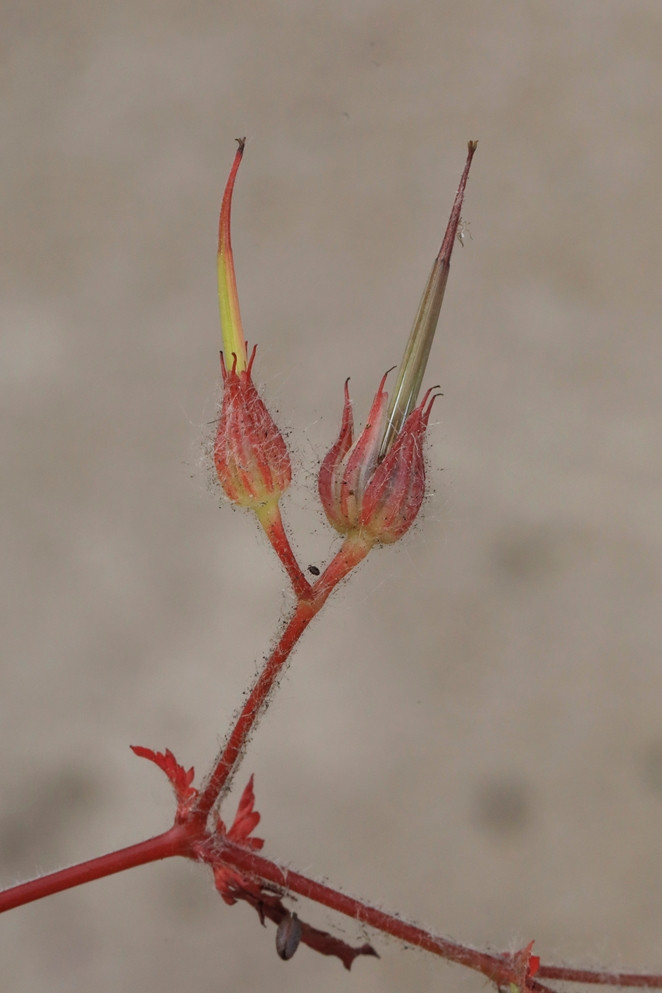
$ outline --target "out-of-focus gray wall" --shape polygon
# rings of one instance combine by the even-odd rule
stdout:
[[[296,455],[297,478],[285,506],[303,563],[323,564],[335,539],[315,505],[315,469],[337,430],[346,375],[362,418],[383,370],[396,363],[442,234],[470,137],[480,139],[464,211],[472,237],[457,249],[427,382],[442,384],[428,451],[432,489],[424,517],[402,546],[376,552],[308,632],[246,757],[236,786],[254,772],[267,854],[462,940],[503,950],[534,938],[544,959],[662,970],[662,749],[661,304],[662,14],[658,0],[511,3],[387,2],[52,2],[28,0],[1,13],[2,457],[0,865],[5,884],[140,840],[167,827],[173,807],[165,779],[127,749],[131,742],[171,750],[203,774],[289,602],[284,577],[247,516],[232,511],[209,484],[204,452],[219,393],[215,252],[216,214],[237,135],[249,136],[234,208],[234,246],[246,334],[260,345],[257,374]],[[285,965],[250,909],[223,905],[203,868],[172,861],[114,877],[8,914],[0,922],[3,986],[7,993],[217,990],[326,991],[479,990],[481,979],[376,938],[382,959],[357,961],[351,974],[304,949]],[[352,923],[300,905],[299,914],[355,937]]]

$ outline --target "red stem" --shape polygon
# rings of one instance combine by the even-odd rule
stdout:
[[[140,865],[177,855],[186,856],[191,854],[191,841],[200,834],[197,826],[176,825],[164,833],[145,841],[12,887],[0,892],[0,913],[64,890]]]
[[[256,724],[289,656],[312,619],[320,610],[335,587],[365,556],[372,546],[372,542],[360,536],[354,535],[346,538],[337,554],[324,572],[309,590],[309,595],[299,600],[275,648],[255,682],[250,693],[215,765],[192,811],[193,817],[204,822],[214,806],[228,789],[233,774]]]
[[[251,733],[290,653],[317,611],[308,602],[299,601],[274,650],[259,675],[224,746],[223,750],[194,807],[193,814],[202,821],[206,820],[212,808],[229,787],[232,774],[248,742]]]
[[[0,913],[13,908],[81,884],[153,861],[176,855],[197,858],[193,845],[201,843],[206,836],[206,820],[212,808],[229,785],[230,779],[245,748],[250,734],[289,655],[311,620],[322,607],[335,586],[357,565],[370,549],[371,544],[356,536],[345,540],[340,550],[312,588],[308,583],[309,597],[300,599],[275,649],[258,678],[239,716],[204,790],[184,823],[177,824],[166,832],[151,839],[18,885],[0,892]]]
[[[304,575],[296,559],[287,534],[284,527],[278,503],[271,503],[255,510],[256,515],[267,536],[289,577],[298,600],[307,599],[311,593],[311,585]]]
[[[249,849],[226,841],[220,854],[221,860],[247,875],[303,896],[411,945],[416,946],[450,961],[478,971],[502,988],[514,983],[518,985],[522,978],[517,975],[517,954],[489,954],[441,937],[293,871],[276,864]],[[533,977],[526,976],[526,988],[539,991],[548,989],[536,980],[543,978],[613,986],[662,988],[662,974],[617,973],[541,965]]]
[[[639,987],[658,988],[662,987],[662,974],[649,974],[627,973],[604,971],[596,971],[556,966],[545,966],[541,965],[535,977],[581,983],[628,987]]]
[[[200,858],[217,864],[219,860],[260,881],[270,883],[319,903],[406,943],[416,946],[450,961],[478,971],[502,988],[518,980],[515,954],[498,955],[482,952],[434,934],[289,869],[280,866],[248,849],[224,839],[220,852],[215,842],[205,853],[205,843],[200,844],[201,830],[199,822],[189,822],[188,825],[176,825],[166,832],[148,840],[16,886],[0,892],[0,913],[59,892],[140,865],[174,856]],[[543,978],[602,985],[643,988],[662,988],[662,974],[619,973],[540,965],[535,977],[526,977],[526,987],[532,991],[548,991],[538,980]]]
[[[280,866],[246,848],[226,841],[219,856],[223,862],[231,865],[244,873],[310,899],[405,942],[422,948],[453,962],[475,969],[500,985],[508,985],[513,978],[513,960],[511,956],[501,956],[485,953],[432,934],[426,930],[344,894],[294,871]]]

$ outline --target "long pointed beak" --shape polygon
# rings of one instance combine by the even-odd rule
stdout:
[[[467,158],[455,198],[444,238],[423,293],[398,373],[396,384],[391,396],[379,457],[380,462],[390,449],[402,427],[407,416],[416,405],[437,325],[449,273],[451,257],[455,242],[465,190],[472,159],[477,147],[477,141],[469,141]]]

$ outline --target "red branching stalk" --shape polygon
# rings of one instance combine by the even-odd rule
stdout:
[[[270,503],[256,509],[255,513],[271,544],[282,564],[292,584],[297,599],[307,599],[311,594],[312,587],[305,576],[296,559],[282,521],[279,504]]]
[[[158,836],[105,855],[14,886],[0,892],[0,913],[65,890],[141,865],[176,855],[183,855],[190,851],[191,840],[198,834],[191,826],[177,825]]]
[[[193,809],[195,816],[205,820],[214,806],[228,790],[232,776],[264,707],[277,683],[289,656],[310,623],[323,606],[334,588],[367,554],[373,544],[360,535],[354,535],[347,537],[333,560],[312,587],[307,584],[308,590],[305,596],[299,600],[275,648],[253,686],[251,691],[198,800]]]
[[[505,975],[506,957],[490,955],[434,935],[424,929],[405,921],[287,868],[282,867],[251,851],[231,843],[225,843],[221,855],[223,861],[234,866],[245,874],[267,882],[326,906],[355,920],[454,962],[470,967],[495,980],[499,973],[501,981],[506,982],[510,977]]]
[[[367,554],[373,544],[358,536],[347,538],[327,568],[311,587],[304,578],[305,587],[276,647],[258,677],[248,698],[202,791],[184,813],[178,812],[175,825],[168,831],[152,839],[27,882],[0,892],[0,913],[47,896],[120,871],[175,855],[196,858],[195,847],[210,837],[206,825],[209,814],[229,788],[230,781],[263,708],[275,686],[289,656],[312,619],[321,610],[332,591]],[[290,549],[291,560],[299,568]],[[144,754],[145,749],[136,749],[138,754]]]
[[[140,865],[177,855],[209,861],[218,860],[246,876],[317,902],[370,927],[450,961],[470,968],[482,974],[502,988],[507,988],[512,982],[517,988],[542,993],[549,990],[538,979],[552,979],[598,985],[639,988],[662,988],[662,975],[600,971],[531,964],[535,959],[529,946],[520,952],[496,954],[484,952],[440,936],[264,858],[252,850],[225,839],[221,843],[190,823],[188,827],[178,826],[152,839],[11,888],[0,893],[0,912],[14,908],[54,893]],[[522,974],[522,965],[530,962],[528,970]],[[197,844],[192,838],[198,833]]]

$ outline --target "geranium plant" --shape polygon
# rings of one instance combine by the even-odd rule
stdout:
[[[244,901],[254,908],[261,923],[274,922],[277,954],[287,961],[302,943],[317,953],[338,957],[348,970],[357,957],[377,955],[369,943],[354,947],[336,935],[311,926],[291,909],[292,896],[300,895],[443,958],[476,970],[500,988],[545,993],[551,980],[611,985],[662,987],[662,976],[567,968],[541,962],[530,941],[517,952],[489,953],[446,939],[287,867],[261,853],[265,842],[255,834],[261,816],[255,808],[253,777],[248,778],[233,820],[228,822],[224,802],[261,714],[275,692],[283,668],[301,636],[341,581],[377,546],[399,542],[417,518],[426,490],[424,442],[437,387],[428,388],[420,397],[432,340],[438,321],[455,241],[462,236],[461,212],[469,170],[478,143],[471,141],[441,248],[434,261],[392,390],[386,392],[388,373],[382,375],[365,425],[356,438],[349,389],[345,381],[339,432],[318,470],[318,495],[329,523],[341,536],[341,545],[325,569],[306,576],[295,556],[281,514],[281,499],[293,478],[287,445],[254,381],[256,346],[247,349],[240,315],[231,242],[231,207],[235,181],[246,143],[240,139],[222,201],[218,245],[218,285],[223,347],[220,358],[223,393],[213,446],[214,466],[227,501],[253,512],[288,575],[295,601],[271,654],[248,690],[242,707],[206,777],[196,786],[193,768],[185,769],[171,752],[132,745],[134,753],[155,763],[171,782],[176,802],[172,826],[156,837],[0,892],[0,910],[7,910],[101,877],[175,855],[208,865],[218,892],[229,906]]]

